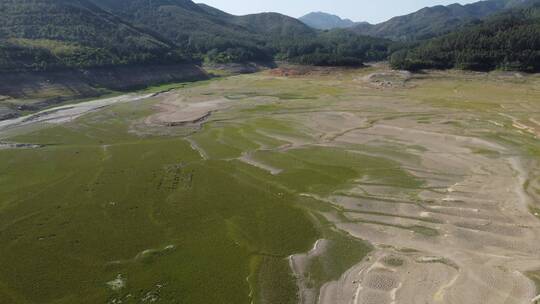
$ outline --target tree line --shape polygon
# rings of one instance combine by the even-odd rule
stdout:
[[[393,68],[409,70],[432,69],[447,69],[454,68],[470,70],[487,71],[496,69],[507,70],[514,70],[528,72],[540,72],[540,5],[526,9],[509,11],[482,21],[475,22],[458,31],[430,40],[405,47],[391,54],[390,62]]]

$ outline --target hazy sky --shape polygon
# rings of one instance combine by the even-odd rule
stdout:
[[[463,4],[475,2],[479,0],[370,0],[198,0],[195,2],[202,2],[233,14],[238,15],[263,12],[279,12],[294,17],[299,17],[309,12],[316,11],[322,11],[338,15],[345,18],[349,18],[355,21],[367,21],[373,23],[382,22],[394,16],[406,14],[417,10],[427,6],[432,6],[440,4],[445,5],[458,2]]]

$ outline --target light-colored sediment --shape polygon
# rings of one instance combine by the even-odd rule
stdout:
[[[516,136],[532,136],[537,126],[534,120],[517,118],[512,115],[497,116],[498,108],[489,114],[478,110],[462,110],[434,106],[415,100],[404,94],[397,97],[381,91],[387,85],[361,87],[364,95],[310,104],[309,111],[281,111],[271,114],[278,120],[290,122],[298,133],[285,135],[269,130],[256,130],[260,135],[287,143],[268,150],[285,153],[291,150],[313,147],[332,147],[350,152],[388,159],[425,184],[417,188],[401,187],[372,179],[369,174],[326,196],[310,193],[300,194],[336,207],[322,214],[338,229],[374,245],[374,251],[365,259],[349,269],[339,280],[325,283],[319,291],[306,279],[305,266],[309,259],[324,252],[324,241],[319,240],[308,253],[293,255],[289,261],[297,280],[302,304],[418,304],[517,304],[530,303],[538,293],[534,284],[524,273],[540,268],[540,223],[528,208],[539,199],[523,189],[526,183],[536,183],[530,176],[538,164],[529,159],[516,147],[488,136],[492,130],[512,130]],[[356,86],[378,77],[395,77],[399,85],[389,84],[389,91],[415,89],[420,86],[408,74],[379,75],[353,79]],[[197,101],[202,104],[192,110],[193,116],[180,116],[187,121],[196,118],[213,109],[237,105],[220,101]],[[289,168],[273,168],[250,156],[263,148],[245,152],[239,160],[277,175]],[[463,92],[456,88],[453,93],[466,102]],[[398,265],[386,262],[390,257],[403,262]],[[177,106],[178,109],[190,109],[190,104]],[[478,124],[473,128],[467,128],[470,123]]]
[[[539,292],[534,284],[525,274],[529,271],[540,269],[540,223],[528,208],[539,199],[523,189],[527,183],[537,183],[531,176],[538,165],[513,146],[505,144],[485,136],[490,128],[516,128],[515,136],[536,135],[537,124],[534,120],[505,115],[506,120],[485,119],[485,128],[467,130],[467,122],[484,120],[485,115],[494,118],[498,114],[434,108],[411,100],[367,98],[362,97],[357,100],[339,102],[339,111],[327,105],[308,113],[282,114],[281,118],[296,122],[301,130],[309,129],[312,140],[301,140],[277,150],[284,151],[312,146],[345,147],[349,152],[387,158],[398,163],[401,168],[425,183],[420,189],[408,189],[371,182],[369,177],[356,181],[346,190],[342,189],[325,197],[309,193],[301,194],[346,210],[324,213],[325,217],[339,229],[359,239],[366,240],[374,246],[374,250],[369,256],[347,271],[339,280],[326,283],[316,296],[303,280],[303,261],[313,255],[313,250],[303,255],[295,255],[291,260],[291,267],[298,278],[301,303],[393,304],[397,303],[494,304],[532,303]],[[402,265],[393,266],[384,262],[389,256],[403,261]],[[380,152],[362,149],[362,145],[380,148]],[[288,142],[294,141],[274,134],[264,134]],[[418,118],[424,116],[429,117],[429,123],[419,123]],[[447,122],[461,121],[463,125]]]
[[[5,149],[30,149],[39,148],[43,146],[41,145],[33,144],[21,143],[1,142],[0,140],[0,150]]]
[[[184,138],[190,143],[191,148],[195,151],[197,151],[203,160],[207,160],[209,158],[206,152],[192,139],[188,137]]]
[[[284,170],[277,168],[273,167],[255,159],[252,155],[248,153],[244,153],[238,160],[239,160],[245,163],[253,166],[266,171],[273,175],[276,175],[282,172]]]
[[[182,126],[190,124],[198,124],[203,122],[215,111],[226,108],[231,102],[225,98],[206,100],[191,100],[181,95],[181,93],[174,91],[163,93],[160,97],[162,99],[154,106],[158,112],[146,118],[145,123],[149,126]]]
[[[96,111],[115,104],[130,102],[150,98],[156,94],[128,94],[110,98],[100,99],[62,106],[56,107],[25,116],[7,120],[0,121],[0,137],[3,131],[14,128],[40,123],[56,124],[68,122],[90,112]]]
[[[310,260],[323,254],[324,254],[327,249],[328,245],[328,240],[322,239],[318,239],[315,243],[312,249],[308,252],[304,254],[299,254],[291,255],[289,258],[290,267],[295,275],[297,283],[299,287],[299,298],[302,303],[311,303],[315,302],[318,294],[318,291],[313,288],[309,286],[307,277],[308,273],[308,264]]]
[[[516,136],[537,136],[538,124],[536,119],[515,115],[502,104],[488,115],[477,109],[465,111],[426,104],[406,95],[387,95],[389,91],[406,90],[420,86],[410,74],[385,72],[355,78],[349,84],[359,95],[351,95],[338,101],[310,102],[308,111],[276,111],[272,117],[294,125],[297,133],[285,134],[266,129],[256,129],[257,134],[286,143],[274,148],[263,147],[245,152],[237,159],[278,176],[285,168],[276,168],[257,160],[253,155],[262,150],[285,153],[291,150],[317,146],[332,147],[350,152],[388,159],[425,184],[418,188],[400,187],[372,179],[369,174],[326,196],[310,193],[301,194],[336,207],[322,214],[338,229],[373,245],[374,249],[369,256],[352,267],[337,281],[328,282],[319,290],[315,290],[306,277],[306,266],[310,259],[324,253],[325,240],[319,240],[309,252],[291,256],[289,261],[297,279],[302,304],[426,304],[514,304],[530,303],[538,293],[534,284],[524,273],[540,268],[540,222],[529,210],[529,206],[539,200],[523,187],[527,183],[537,183],[536,178],[531,178],[537,165],[514,146],[487,136],[491,130],[512,130]],[[239,104],[250,104],[245,100],[241,103],[214,97],[185,95],[181,92],[171,92],[163,95],[156,107],[159,112],[146,119],[145,124],[153,126],[198,126],[213,112],[227,109],[230,115]],[[468,101],[460,87],[452,90],[464,102]],[[190,139],[193,148],[206,158],[206,152]],[[235,123],[235,118],[228,117],[228,123]],[[467,129],[470,123],[477,124],[475,128]]]
[[[375,199],[369,200],[342,194],[321,199],[347,209],[344,214],[351,222],[336,221],[336,217],[326,216],[340,229],[360,239],[366,240],[375,245],[375,250],[369,257],[345,273],[339,281],[327,283],[321,290],[318,301],[306,301],[302,303],[451,303],[455,304],[498,303],[530,303],[537,293],[534,285],[523,273],[540,267],[540,221],[527,211],[532,199],[523,189],[528,177],[525,163],[507,147],[476,137],[456,135],[430,124],[429,131],[404,119],[374,123],[371,127],[353,130],[335,138],[335,145],[366,143],[380,141],[421,146],[423,151],[406,150],[415,155],[415,160],[395,158],[412,174],[426,182],[425,189],[417,192],[417,202],[400,204],[411,194],[405,191],[401,194],[391,187],[356,185],[349,192],[368,193]],[[434,236],[426,235],[402,227],[416,226],[432,228],[438,233]],[[385,265],[380,261],[389,256],[404,260],[403,266],[395,267]],[[472,152],[478,148],[499,152],[496,158]],[[378,197],[396,197],[396,202],[376,201]],[[414,252],[400,251],[399,248],[413,248]]]
[[[360,79],[359,80],[373,87],[378,88],[384,89],[400,87],[406,87],[408,82],[412,77],[412,73],[405,71],[401,71],[387,70],[385,71],[379,71],[368,75]]]

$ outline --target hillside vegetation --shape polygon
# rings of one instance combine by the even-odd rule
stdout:
[[[473,24],[459,31],[425,42],[414,48],[402,50],[392,54],[391,63],[394,68],[413,70],[429,68],[442,69],[455,68],[475,70],[490,70],[497,69],[533,72],[540,71],[540,4],[531,8],[520,10],[514,10],[489,18],[484,21]]]
[[[308,64],[339,66],[350,66],[359,65],[367,61],[373,61],[380,60],[387,57],[388,51],[391,41],[365,36],[360,36],[343,29],[334,29],[334,30],[322,32],[317,37],[300,39],[296,40],[283,39],[277,43],[278,49],[278,58],[300,64]]]
[[[249,61],[265,61],[278,59],[309,64],[322,65],[333,63],[347,66],[351,61],[351,56],[355,58],[354,62],[357,63],[374,56],[374,52],[366,52],[388,45],[388,41],[350,34],[345,35],[341,32],[318,32],[296,19],[276,13],[264,13],[241,16],[235,16],[203,4],[195,4],[188,0],[161,0],[157,1],[129,0],[112,1],[108,0],[92,0],[97,4],[139,26],[156,31],[199,60],[205,60],[219,63]],[[377,59],[384,59],[387,55],[386,48],[383,52],[377,53]],[[352,40],[354,47],[343,50],[344,46],[350,45]]]
[[[487,0],[465,5],[457,4],[453,4],[446,6],[441,5],[424,8],[416,12],[407,15],[395,17],[385,22],[374,25],[364,23],[358,25],[352,29],[355,33],[401,41],[412,41],[428,39],[449,33],[470,22],[513,8],[525,7],[539,1],[535,0]]]
[[[317,30],[294,18],[275,13],[265,13],[242,16],[235,16],[204,4],[197,4],[188,0],[5,0],[0,3],[0,73],[129,66],[137,66],[185,63],[217,63],[270,62],[277,60],[306,65],[359,66],[365,62],[391,59],[392,67],[412,70],[426,68],[456,68],[486,70],[497,69],[512,69],[526,71],[538,71],[538,0],[488,0],[466,5],[434,6],[375,25],[360,24],[352,28]]]
[[[56,0],[52,1],[42,0],[5,0],[0,3],[0,67],[3,71],[24,70],[46,70],[58,68],[87,67],[151,63],[160,62],[177,62],[185,60],[185,56],[173,45],[164,40],[149,34],[84,0]]]
[[[296,19],[275,13],[268,13],[243,16],[234,16],[205,5],[199,5],[187,0],[158,0],[154,1],[138,0],[7,0],[0,3],[0,71],[40,71],[57,69],[113,66],[206,61],[220,63],[254,61],[271,61],[276,58],[315,65],[360,63],[366,59],[382,59],[386,57],[387,41],[338,32],[318,32]]]

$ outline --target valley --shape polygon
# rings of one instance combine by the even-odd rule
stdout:
[[[0,122],[0,242],[0,303],[11,303],[443,303],[530,303],[538,294],[540,262],[539,180],[540,76],[510,72],[428,71],[416,74],[391,70],[384,64],[363,68],[332,68],[288,66],[247,75],[239,75],[152,89],[52,108],[37,113]]]

